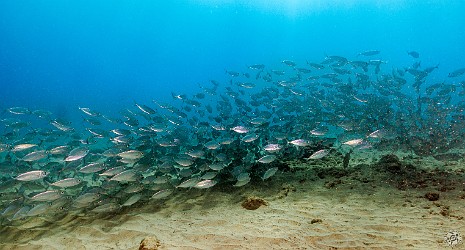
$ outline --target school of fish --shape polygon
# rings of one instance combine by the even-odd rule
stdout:
[[[357,54],[351,58],[340,56],[328,56],[317,62],[295,62],[287,59],[273,65],[252,64],[240,71],[226,70],[227,81],[221,82],[215,80],[202,84],[196,94],[172,94],[172,101],[167,103],[156,100],[145,104],[137,102],[131,107],[121,110],[119,117],[111,117],[90,107],[74,107],[84,118],[81,124],[72,123],[46,110],[32,110],[27,107],[12,107],[4,109],[0,121],[3,131],[0,137],[0,225],[34,228],[55,223],[68,218],[114,213],[138,204],[154,200],[161,202],[184,189],[207,189],[219,184],[240,187],[255,181],[270,181],[288,160],[320,161],[329,155],[371,148],[402,150],[421,156],[435,156],[463,146],[465,135],[465,68],[454,70],[438,80],[430,80],[429,75],[440,66],[421,67],[419,52],[409,51],[406,56],[414,62],[407,67],[396,67],[376,58],[382,54],[378,50],[369,50]],[[45,126],[33,127],[37,120],[44,121]]]

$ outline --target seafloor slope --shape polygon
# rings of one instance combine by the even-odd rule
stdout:
[[[463,160],[449,161],[450,158],[461,154],[442,156],[441,161],[433,158],[418,158],[399,153],[395,155],[367,150],[353,152],[347,169],[342,168],[342,158],[335,156],[316,161],[298,162],[289,162],[280,166],[280,171],[268,181],[255,180],[249,185],[239,188],[224,184],[205,190],[194,189],[178,192],[164,202],[152,200],[137,207],[114,214],[97,217],[64,218],[52,228],[24,228],[34,224],[23,224],[23,229],[3,228],[0,233],[0,249],[138,249],[141,240],[150,236],[156,237],[160,243],[159,249],[449,249],[443,238],[451,229],[465,235],[465,165]],[[243,202],[250,197],[263,198],[268,203],[255,210],[243,209]],[[462,242],[453,248],[460,249],[465,247]]]

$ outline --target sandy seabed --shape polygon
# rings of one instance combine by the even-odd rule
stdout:
[[[64,218],[51,228],[28,229],[2,229],[0,249],[138,249],[141,241],[148,236],[156,237],[160,243],[159,249],[452,249],[444,240],[444,236],[452,229],[465,235],[465,181],[461,164],[455,164],[451,175],[446,178],[423,178],[420,185],[404,185],[408,178],[393,180],[384,173],[379,173],[370,166],[362,171],[345,172],[331,171],[319,171],[298,164],[291,164],[291,171],[280,172],[270,180],[262,181],[239,188],[216,186],[207,190],[196,189],[177,191],[171,198],[164,201],[151,200],[116,214],[109,214],[91,219],[84,217],[70,219]],[[244,209],[240,204],[249,197],[261,197],[269,203],[254,210]],[[428,200],[425,195],[430,192],[440,194],[437,201]],[[461,242],[454,249],[465,249],[465,243]],[[426,164],[445,164],[432,161]]]

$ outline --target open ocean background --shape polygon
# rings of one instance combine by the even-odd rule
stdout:
[[[0,1],[0,109],[16,106],[49,110],[57,116],[70,120],[81,119],[82,114],[77,107],[88,107],[106,114],[116,114],[120,109],[133,106],[135,101],[153,106],[152,100],[171,102],[171,92],[189,94],[198,91],[199,84],[206,85],[212,78],[224,83],[229,79],[224,69],[242,72],[250,64],[264,64],[268,66],[283,67],[280,62],[286,58],[302,65],[307,61],[323,61],[325,55],[338,55],[355,59],[358,53],[368,50],[380,50],[381,54],[376,57],[399,67],[409,67],[414,61],[406,52],[414,49],[419,52],[423,68],[440,64],[438,69],[432,73],[427,83],[444,81],[447,77],[447,73],[465,66],[465,1],[419,1],[415,0],[361,1],[332,0],[284,1],[201,1],[10,1]]]

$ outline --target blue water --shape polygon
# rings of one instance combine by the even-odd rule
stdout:
[[[197,85],[207,83],[211,78],[223,82],[228,79],[224,69],[241,71],[251,64],[279,65],[280,60],[290,59],[304,66],[306,61],[322,61],[326,55],[339,55],[354,59],[359,52],[375,49],[382,51],[378,58],[400,67],[409,67],[414,61],[405,51],[416,50],[421,56],[422,66],[427,67],[440,63],[440,68],[429,76],[430,82],[442,82],[446,77],[448,72],[465,66],[463,59],[465,55],[465,1],[420,1],[412,0],[400,1],[330,1],[324,0],[286,1],[190,1],[11,1],[0,1],[0,109],[16,106],[45,109],[64,117],[79,113],[77,107],[88,107],[111,114],[125,107],[132,107],[134,101],[153,105],[152,100],[171,100],[171,92],[188,94],[199,90]]]

